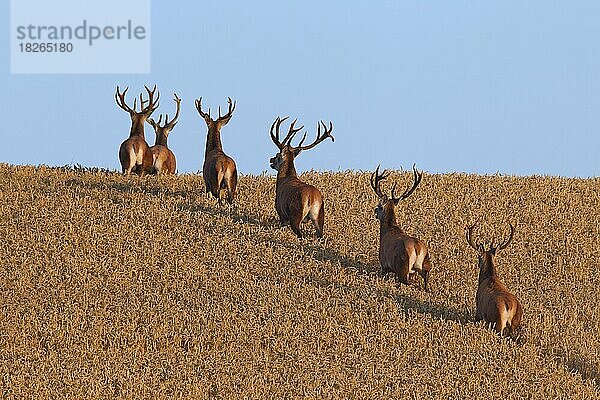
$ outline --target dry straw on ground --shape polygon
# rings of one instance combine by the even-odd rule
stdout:
[[[399,223],[429,244],[434,261],[430,295],[413,286],[396,287],[391,277],[377,277],[378,224],[374,217],[375,198],[365,173],[307,173],[303,179],[321,188],[326,202],[325,240],[297,240],[288,228],[279,229],[274,209],[274,178],[242,176],[234,208],[221,208],[203,194],[202,178],[194,175],[143,179],[98,171],[2,166],[0,170],[0,388],[3,398],[503,398],[598,398],[600,394],[600,209],[600,181],[535,177],[526,178],[464,175],[427,175],[413,196],[398,207]],[[509,221],[516,225],[515,241],[497,257],[499,274],[524,305],[527,341],[523,346],[501,338],[473,320],[476,285],[476,256],[464,239],[464,226],[479,220],[484,237],[504,235]],[[397,174],[388,180],[408,184],[408,174]]]

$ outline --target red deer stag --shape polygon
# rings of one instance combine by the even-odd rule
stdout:
[[[395,275],[398,282],[409,285],[408,277],[418,271],[424,281],[424,290],[428,292],[428,276],[432,267],[427,246],[423,241],[408,235],[399,226],[396,219],[395,207],[400,201],[409,197],[421,182],[422,173],[418,173],[413,164],[414,182],[412,187],[408,187],[400,197],[395,196],[396,184],[392,187],[391,198],[381,192],[381,182],[388,177],[390,173],[385,170],[379,175],[379,165],[371,177],[371,187],[379,198],[379,203],[375,211],[376,217],[380,222],[380,237],[379,256],[382,275],[392,271]]]
[[[235,161],[223,152],[220,134],[220,129],[229,122],[235,109],[236,104],[228,97],[228,111],[223,117],[219,108],[219,116],[215,121],[210,117],[210,108],[207,114],[201,110],[201,97],[195,101],[196,109],[200,115],[206,122],[208,129],[205,152],[205,158],[203,166],[203,175],[207,194],[210,192],[221,203],[224,193],[226,193],[228,203],[232,204],[236,193],[237,179],[237,171]]]
[[[476,296],[476,320],[479,321],[483,320],[488,323],[494,324],[495,330],[502,335],[505,329],[511,337],[519,327],[521,323],[523,311],[522,307],[516,296],[509,292],[498,276],[494,262],[494,258],[497,251],[502,250],[508,246],[512,239],[514,234],[514,228],[511,224],[509,237],[505,240],[495,247],[493,240],[487,251],[482,243],[475,243],[473,240],[473,231],[475,224],[466,229],[466,238],[469,245],[477,251],[479,272],[478,285]]]
[[[176,159],[174,153],[167,147],[167,140],[170,133],[176,124],[180,113],[180,109],[181,99],[174,93],[174,100],[176,103],[176,113],[173,119],[169,121],[168,113],[165,117],[164,125],[161,126],[163,115],[161,114],[157,123],[151,118],[146,119],[153,128],[154,128],[156,136],[155,145],[150,148],[153,158],[153,172],[157,174],[161,174],[165,173],[170,174],[174,174],[176,170]]]
[[[317,137],[314,142],[306,146],[301,146],[306,138],[306,132],[296,148],[291,146],[291,141],[294,137],[303,127],[295,128],[296,119],[293,121],[285,138],[281,142],[279,132],[280,126],[288,117],[282,119],[278,117],[271,126],[270,134],[273,142],[281,150],[270,161],[270,166],[277,171],[275,207],[282,225],[289,223],[293,232],[302,239],[302,233],[300,227],[300,223],[311,221],[315,227],[317,237],[322,237],[324,228],[324,204],[321,192],[316,188],[303,182],[298,178],[294,164],[294,160],[302,150],[311,149],[329,137],[334,142],[334,138],[331,134],[333,127],[331,121],[328,128],[322,120],[318,125]],[[320,131],[323,126],[323,133]]]
[[[128,88],[121,94],[118,85],[115,94],[115,99],[118,106],[130,114],[132,123],[129,138],[122,143],[119,150],[119,157],[122,168],[122,172],[127,175],[133,172],[142,176],[151,171],[153,162],[152,154],[146,141],[144,135],[144,128],[145,122],[150,116],[159,106],[158,101],[160,96],[159,92],[155,100],[154,96],[156,90],[156,84],[152,90],[145,86],[149,99],[144,101],[140,93],[140,112],[136,111],[136,99],[134,99],[133,109],[126,104],[125,98]],[[148,103],[145,107],[143,103]]]

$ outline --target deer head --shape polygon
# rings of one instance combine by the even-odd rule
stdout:
[[[396,187],[396,183],[394,183],[391,192],[391,197],[389,197],[381,191],[381,181],[385,180],[389,176],[390,172],[384,170],[380,175],[379,170],[380,166],[378,166],[375,172],[371,176],[370,182],[372,188],[378,197],[379,199],[379,203],[375,211],[376,218],[382,222],[388,219],[395,215],[394,208],[400,201],[409,197],[419,185],[422,179],[422,171],[420,174],[416,169],[416,165],[413,163],[413,174],[414,180],[413,184],[406,189],[399,197],[396,197],[395,191]],[[395,223],[395,216],[392,221]]]
[[[221,116],[221,109],[219,105],[218,112],[218,118],[215,120],[211,118],[211,112],[209,108],[208,113],[204,112],[201,105],[202,97],[199,98],[195,100],[195,105],[197,110],[200,115],[205,121],[209,130],[209,132],[213,131],[220,132],[220,129],[228,123],[232,116],[236,106],[236,102],[232,102],[232,98],[228,97],[228,111],[225,115]]]
[[[140,126],[142,135],[143,133],[143,124],[152,113],[158,108],[159,104],[160,93],[154,98],[156,91],[156,84],[151,91],[147,86],[144,86],[148,94],[148,99],[144,101],[141,93],[139,98],[140,102],[140,111],[136,111],[137,105],[137,99],[134,98],[133,108],[129,107],[126,102],[125,98],[128,88],[127,88],[121,93],[118,85],[116,89],[115,98],[117,105],[125,111],[129,113],[132,121],[132,134],[139,133]]]
[[[486,248],[483,242],[475,242],[473,239],[473,231],[476,225],[476,223],[466,229],[466,238],[468,243],[473,249],[477,251],[478,257],[478,266],[481,272],[487,271],[490,273],[495,273],[494,266],[494,257],[498,251],[505,249],[509,245],[513,238],[515,230],[512,224],[510,224],[510,232],[508,237],[503,241],[496,245],[496,239],[492,239],[490,245]]]
[[[305,127],[301,126],[295,129],[295,124],[297,120],[292,121],[287,134],[281,142],[279,130],[281,125],[289,117],[281,118],[278,117],[271,126],[270,135],[273,142],[280,150],[274,157],[270,159],[270,167],[276,170],[280,171],[284,165],[293,166],[294,159],[304,150],[308,150],[316,146],[328,138],[331,138],[332,142],[335,140],[331,133],[333,129],[332,122],[329,122],[329,127],[321,120],[317,126],[317,135],[315,140],[309,145],[303,146],[306,136],[305,132],[302,139],[296,147],[291,145],[291,141],[297,133]]]
[[[173,119],[169,120],[168,114],[165,114],[165,118],[164,125],[160,125],[162,124],[163,115],[161,114],[158,121],[156,122],[151,118],[147,118],[147,122],[154,128],[156,135],[156,145],[166,145],[168,136],[171,131],[177,123],[180,112],[181,99],[174,92],[174,100],[176,103],[176,113]]]

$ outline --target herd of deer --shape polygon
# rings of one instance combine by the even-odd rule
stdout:
[[[306,132],[296,147],[290,143],[304,126],[296,127],[296,119],[291,123],[285,137],[280,141],[280,125],[288,119],[277,117],[271,126],[270,137],[280,151],[270,160],[271,167],[277,171],[275,205],[281,224],[289,224],[292,230],[298,237],[302,239],[301,223],[311,221],[316,229],[316,236],[320,238],[323,234],[325,214],[323,197],[319,189],[299,180],[293,161],[302,151],[311,149],[332,136],[333,124],[326,125],[322,120],[318,125],[316,138],[310,145],[302,146],[306,138]],[[156,123],[150,116],[158,107],[160,94],[156,94],[156,86],[151,90],[145,86],[148,96],[145,101],[140,93],[140,111],[136,110],[136,98],[132,108],[126,104],[125,96],[128,88],[121,93],[117,85],[115,99],[118,106],[129,113],[131,120],[130,137],[122,143],[118,152],[123,174],[173,174],[176,170],[176,158],[167,145],[168,135],[177,123],[180,112],[181,99],[175,94],[176,112],[172,120],[165,114],[164,125],[162,113]],[[429,273],[432,267],[427,246],[424,242],[405,233],[396,220],[395,208],[401,200],[408,198],[420,184],[423,175],[413,165],[413,184],[396,198],[396,183],[392,188],[390,197],[381,191],[381,182],[389,176],[387,170],[379,173],[379,165],[371,177],[371,186],[380,200],[374,214],[380,223],[380,239],[379,256],[382,274],[393,272],[398,282],[408,284],[409,276],[418,273],[424,281],[424,290],[428,290]],[[522,307],[517,298],[506,288],[497,275],[494,260],[496,252],[507,247],[514,235],[514,229],[511,224],[509,238],[494,246],[494,239],[486,248],[483,243],[473,241],[474,225],[467,228],[466,237],[468,244],[477,251],[479,271],[478,288],[476,295],[476,319],[492,324],[498,333],[513,335],[519,327],[522,319]],[[219,106],[218,119],[212,119],[210,111],[204,113],[200,98],[194,102],[199,115],[205,120],[208,129],[203,170],[206,192],[212,194],[220,203],[224,199],[232,205],[236,193],[237,171],[235,161],[224,153],[220,137],[221,128],[229,122],[237,104],[228,97],[228,111],[223,117]],[[149,147],[145,140],[144,131],[145,121],[155,129],[156,141],[154,146]]]

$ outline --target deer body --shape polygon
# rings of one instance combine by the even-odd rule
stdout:
[[[176,159],[174,153],[165,145],[156,144],[150,148],[153,159],[153,172],[160,174],[174,174],[176,171]]]
[[[302,144],[307,135],[305,134],[298,147],[291,147],[290,142],[298,131],[304,127],[294,129],[295,120],[291,125],[287,136],[283,141],[279,142],[279,127],[286,118],[276,118],[271,128],[271,138],[280,150],[276,156],[270,159],[270,166],[277,171],[275,206],[281,224],[290,224],[291,229],[298,237],[302,239],[301,223],[311,221],[316,229],[316,234],[319,238],[323,236],[325,214],[323,196],[317,188],[303,182],[298,178],[294,163],[295,157],[303,150],[310,149],[329,137],[334,140],[331,134],[333,127],[331,123],[328,130],[323,121],[319,123],[317,138],[313,144],[303,147]],[[321,134],[321,124],[324,128],[325,133]],[[272,131],[275,129],[276,134]]]
[[[393,272],[398,282],[409,285],[409,275],[417,273],[424,279],[424,289],[428,291],[428,276],[432,267],[427,246],[424,242],[412,236],[406,234],[399,226],[396,220],[395,207],[399,201],[408,197],[416,188],[420,182],[422,175],[418,175],[413,166],[415,180],[412,188],[406,190],[403,195],[398,198],[394,197],[395,185],[390,198],[382,193],[380,187],[380,182],[388,176],[385,170],[380,176],[378,167],[370,179],[372,187],[381,200],[376,210],[376,216],[380,223],[380,238],[379,257],[382,274]]]
[[[232,204],[236,193],[237,181],[237,172],[236,165],[233,159],[225,154],[221,149],[217,149],[209,150],[208,147],[205,153],[205,158],[203,166],[203,176],[207,193],[210,193],[221,202],[222,199],[226,198],[229,204]]]
[[[153,127],[155,131],[156,137],[155,145],[150,148],[153,160],[152,168],[154,173],[159,174],[174,174],[176,171],[176,159],[174,153],[168,148],[167,141],[170,133],[176,124],[179,116],[181,99],[175,94],[175,101],[177,106],[176,113],[173,119],[170,122],[167,114],[166,116],[164,125],[161,125],[163,116],[161,114],[157,123],[153,119],[149,118],[147,120]]]
[[[380,233],[380,241],[379,258],[382,269],[382,273],[393,272],[401,283],[409,285],[408,280],[409,276],[415,273],[419,273],[423,278],[425,282],[425,287],[427,289],[428,273],[431,268],[431,264],[426,244],[420,240],[405,234],[399,227],[394,227]]]
[[[467,239],[470,245],[479,252],[479,257],[478,264],[479,268],[478,287],[476,295],[476,320],[485,322],[493,325],[495,330],[502,335],[506,331],[509,335],[513,335],[520,326],[523,314],[523,308],[515,295],[511,293],[497,275],[494,259],[496,252],[506,247],[512,239],[514,233],[514,229],[511,224],[511,233],[508,240],[496,247],[492,244],[487,251],[482,244],[474,244],[472,240],[472,231],[474,226],[470,227],[467,232]]]
[[[292,230],[298,237],[302,238],[302,233],[300,227],[301,223],[311,221],[315,227],[317,236],[322,238],[324,226],[324,204],[321,192],[315,187],[301,181],[296,175],[290,176],[279,176],[284,174],[278,173],[276,184],[276,194],[275,205],[278,216],[282,225],[289,224]]]
[[[152,168],[153,160],[152,154],[142,132],[141,134],[131,134],[129,138],[122,143],[119,150],[119,157],[122,168],[122,172],[127,175],[131,174],[132,172],[142,176],[151,172]]]
[[[136,111],[136,101],[135,99],[133,109],[126,104],[125,97],[128,88],[121,94],[118,86],[114,97],[118,106],[129,113],[132,123],[129,138],[124,141],[120,146],[119,151],[119,158],[122,168],[122,172],[127,175],[133,172],[142,176],[152,171],[153,158],[144,135],[144,125],[146,120],[157,109],[159,94],[156,99],[153,98],[157,86],[151,91],[146,87],[149,97],[145,102],[140,94],[141,111]],[[144,108],[144,102],[148,104]]]
[[[237,181],[237,170],[235,161],[224,153],[222,146],[220,135],[220,129],[228,123],[235,109],[235,105],[229,97],[228,101],[229,105],[228,113],[222,117],[219,110],[219,119],[213,120],[210,116],[210,112],[204,113],[201,109],[201,98],[196,101],[196,107],[200,115],[204,118],[208,128],[205,151],[205,157],[203,167],[203,176],[207,193],[211,193],[220,203],[225,197],[230,205],[232,204],[236,193]]]

